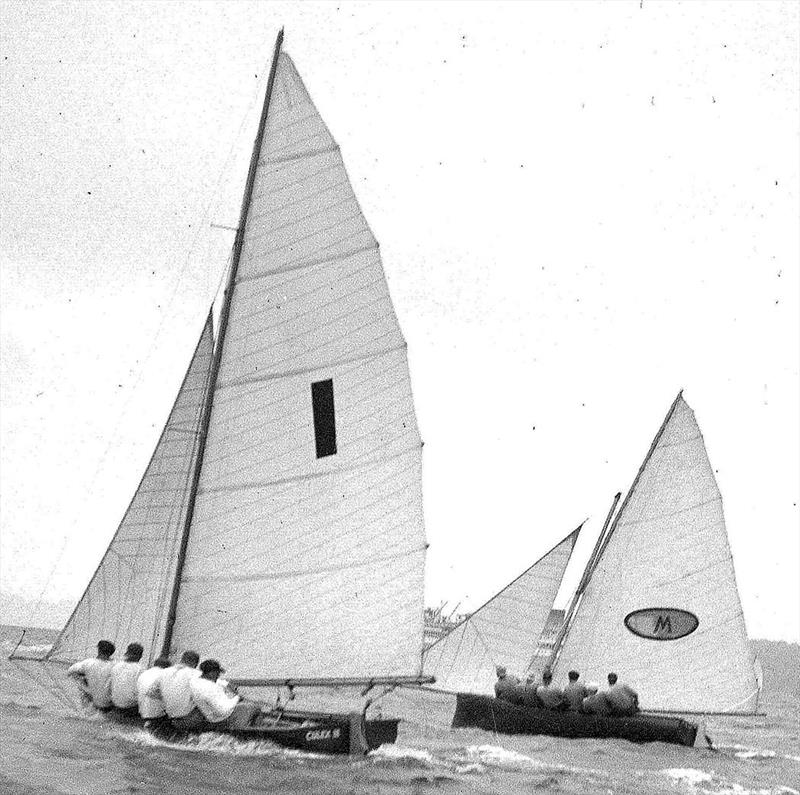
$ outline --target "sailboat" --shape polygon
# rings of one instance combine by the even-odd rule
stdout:
[[[552,734],[562,736],[620,737],[637,741],[659,740],[690,745],[707,740],[697,724],[674,715],[755,715],[760,691],[756,661],[750,649],[725,527],[722,500],[695,416],[680,392],[673,402],[619,510],[609,523],[617,504],[618,494],[570,605],[548,662],[556,678],[564,679],[569,670],[578,670],[584,680],[603,682],[611,670],[638,690],[642,713],[626,718],[555,712],[512,705],[490,697],[487,690],[458,693],[453,726],[477,726],[494,731]]]
[[[282,50],[283,30],[277,38],[248,175],[216,334],[210,311],[174,405],[144,475],[97,570],[45,660],[63,664],[93,656],[98,639],[144,644],[146,660],[191,649],[222,661],[233,685],[254,688],[354,688],[364,698],[372,688],[431,682],[421,669],[423,634],[423,579],[426,550],[421,491],[421,444],[412,397],[405,342],[393,310],[376,241],[356,200],[338,147],[314,105],[290,57]],[[359,752],[396,739],[398,719],[365,719],[368,701],[361,711],[337,713],[275,709],[248,733],[314,751]]]

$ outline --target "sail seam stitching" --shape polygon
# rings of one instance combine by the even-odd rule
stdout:
[[[340,148],[338,144],[318,150],[308,150],[304,152],[279,158],[273,158],[269,157],[263,158],[259,161],[259,165],[282,165],[297,160],[315,157],[319,155],[326,154],[339,151]]]
[[[309,473],[270,481],[245,483],[240,485],[200,488],[201,493],[219,493],[274,486],[315,478],[330,476],[371,466],[375,464],[381,464],[403,456],[420,449],[421,445],[417,444],[412,447],[404,449],[394,455],[381,458],[376,458],[347,467],[343,467],[323,472]]]
[[[647,517],[640,519],[625,521],[620,521],[620,526],[624,527],[651,522],[676,516],[696,509],[722,501],[718,495],[711,499],[696,503],[673,512],[656,514],[656,516]]]
[[[287,266],[274,270],[257,273],[237,278],[237,284],[261,279],[280,274],[332,263],[345,261],[359,254],[378,249],[378,243],[373,244],[356,249],[343,255],[339,254],[332,256],[327,256],[303,262],[296,261],[296,262]]]
[[[424,552],[428,545],[423,545],[402,550],[391,554],[378,557],[372,557],[367,560],[340,565],[334,565],[311,569],[297,570],[272,574],[263,573],[250,575],[232,576],[212,576],[190,575],[183,578],[184,583],[212,580],[216,582],[259,582],[279,580],[359,568],[403,557],[407,557],[420,552]]]
[[[295,376],[315,371],[337,367],[343,365],[375,358],[379,358],[393,352],[406,349],[407,345],[404,340],[402,344],[363,355],[329,362],[317,363],[308,367],[290,371],[285,371],[264,376],[233,379],[218,384],[218,389],[224,389],[230,387],[271,381],[276,379]]]

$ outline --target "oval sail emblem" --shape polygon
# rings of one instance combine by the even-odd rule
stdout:
[[[629,631],[638,636],[649,639],[658,640],[675,640],[687,636],[696,630],[699,625],[699,619],[693,613],[675,608],[647,608],[631,612],[625,617],[624,622]]]

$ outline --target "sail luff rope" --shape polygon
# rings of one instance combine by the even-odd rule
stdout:
[[[616,514],[606,534],[594,559],[594,563],[586,578],[580,599],[576,603],[573,618],[577,614],[578,602],[582,601],[583,594],[591,581],[592,576],[599,566],[613,534],[631,499],[646,468],[682,396],[682,389],[674,400],[651,444],[646,455],[622,504]],[[570,627],[565,624],[564,631],[559,647],[560,651],[569,634]],[[555,655],[551,659],[551,664],[555,662]]]
[[[569,606],[565,617],[554,642],[554,646],[548,661],[547,666],[552,669],[555,663],[568,630],[569,625],[580,601],[590,576],[593,566],[617,505],[622,494],[618,492],[615,496],[600,533],[594,547]]]
[[[648,451],[620,508],[615,517],[599,552],[594,566],[590,574],[589,579],[598,566],[619,523],[620,519],[624,514],[626,509],[652,456],[682,396],[682,389],[676,397],[652,442]]]
[[[251,198],[278,64],[278,58],[283,39],[283,28],[277,37],[262,111],[250,163],[235,241],[227,287],[220,316],[218,332],[204,410],[197,457],[181,543],[179,551],[173,588],[162,647],[162,654],[169,655],[177,608],[182,571],[184,565],[207,438],[213,404],[214,393],[221,363],[227,326],[236,279],[236,275],[242,251]]]

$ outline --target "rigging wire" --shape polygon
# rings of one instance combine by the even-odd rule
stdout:
[[[262,76],[257,83],[225,159],[219,170],[216,182],[201,217],[201,221],[194,234],[185,259],[177,275],[174,286],[150,343],[140,365],[127,399],[120,410],[106,446],[100,457],[93,473],[85,490],[86,497],[84,504],[88,504],[96,486],[97,479],[111,450],[113,442],[125,418],[142,379],[143,374],[155,350],[164,328],[166,319],[169,315],[189,264],[197,247],[199,237],[206,225],[206,222],[218,199],[223,178],[228,170],[238,144],[266,78]],[[45,595],[60,564],[78,523],[80,516],[76,513],[63,537],[61,545],[35,602],[29,613],[27,623],[31,626],[38,613]],[[230,254],[227,264],[223,269],[212,297],[212,305],[216,300],[231,262]]]

